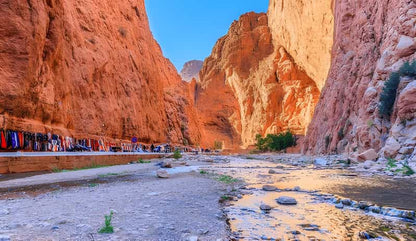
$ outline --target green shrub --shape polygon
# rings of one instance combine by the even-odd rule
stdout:
[[[214,141],[214,149],[217,150],[222,150],[223,148],[223,142],[219,141]]]
[[[393,111],[394,104],[396,100],[397,90],[399,86],[401,77],[416,77],[416,60],[411,63],[407,62],[403,64],[399,71],[391,73],[388,79],[385,83],[382,92],[380,96],[379,111],[380,116],[383,117],[389,118]]]
[[[260,134],[256,135],[256,146],[258,150],[263,151],[280,151],[296,145],[296,140],[294,135],[289,131],[285,132],[287,133],[273,134],[268,134],[264,139]]]
[[[114,231],[114,229],[112,225],[111,226],[111,221],[113,216],[113,212],[111,210],[110,215],[105,215],[105,226],[100,229],[99,232],[100,233],[113,233]]]
[[[174,159],[178,159],[182,158],[182,156],[179,150],[175,150],[173,156]]]
[[[239,180],[234,178],[230,176],[224,175],[220,175],[217,179],[218,181],[228,184],[234,183],[239,181]]]

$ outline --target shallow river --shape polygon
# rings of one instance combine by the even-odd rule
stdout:
[[[358,201],[367,201],[378,205],[410,210],[416,210],[416,182],[412,180],[405,180],[375,177],[362,177],[345,170],[335,169],[316,169],[311,166],[302,168],[284,165],[267,161],[252,160],[232,161],[228,164],[215,166],[211,168],[214,172],[243,179],[247,184],[247,194],[226,208],[230,221],[231,229],[236,240],[362,240],[362,237],[377,237],[372,240],[416,240],[416,227],[414,222],[395,217],[372,213],[352,207],[336,208],[334,203],[321,194],[334,194],[341,198],[347,198]],[[281,196],[287,196],[295,198],[299,204],[291,206],[280,205],[274,200]],[[262,190],[262,186],[266,184],[273,185],[280,189],[292,189],[299,186],[302,191],[278,191],[268,192]],[[260,204],[267,204],[274,208],[269,212],[264,212],[259,209]],[[268,174],[270,169],[277,170],[278,174]]]

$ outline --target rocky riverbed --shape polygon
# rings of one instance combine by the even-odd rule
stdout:
[[[412,176],[390,176],[385,173],[357,172],[357,165],[344,161],[338,157],[313,158],[296,155],[272,155],[242,155],[226,156],[186,155],[178,161],[171,159],[155,160],[151,163],[133,163],[128,165],[70,172],[13,177],[8,176],[6,181],[0,181],[0,240],[361,240],[365,239],[382,240],[416,240],[415,216],[416,182]],[[114,234],[99,234],[98,230],[104,225],[104,216],[113,213]]]

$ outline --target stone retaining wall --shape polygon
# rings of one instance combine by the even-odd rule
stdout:
[[[144,155],[140,154],[134,155],[129,155],[81,155],[71,156],[72,155],[65,156],[27,156],[5,157],[0,157],[0,174],[13,173],[18,173],[42,171],[50,171],[54,169],[70,169],[81,168],[96,165],[113,165],[126,164],[133,161],[137,161],[141,159],[153,159],[162,157],[161,154]]]

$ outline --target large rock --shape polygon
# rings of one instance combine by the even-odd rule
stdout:
[[[278,198],[277,197],[276,202],[282,205],[296,205],[297,203],[296,199],[292,197],[282,196]]]
[[[398,153],[401,147],[400,143],[395,139],[395,138],[391,137],[387,139],[385,146],[383,150],[384,154],[388,157],[395,157]]]
[[[315,83],[297,63],[282,45],[274,42],[268,23],[267,15],[250,12],[244,15],[232,24],[227,35],[219,39],[214,47],[210,56],[205,60],[204,65],[200,73],[200,82],[196,87],[196,103],[202,123],[203,141],[203,146],[212,146],[215,141],[224,141],[226,148],[246,147],[255,143],[256,134],[278,133],[289,129],[294,133],[303,135],[312,117],[314,107],[319,97],[319,90]]]
[[[377,152],[373,149],[370,149],[358,155],[358,160],[363,161],[371,160],[375,160],[379,157],[378,156]]]
[[[0,11],[0,86],[0,121],[3,128],[45,133],[50,131],[62,135],[72,135],[77,138],[104,137],[130,140],[133,135],[144,141],[183,143],[185,138],[190,142],[199,141],[195,112],[192,105],[194,99],[190,97],[187,84],[182,82],[173,65],[163,55],[159,45],[154,39],[150,30],[145,8],[144,0],[132,1],[127,0],[79,1],[64,0],[32,1],[2,1]]]

